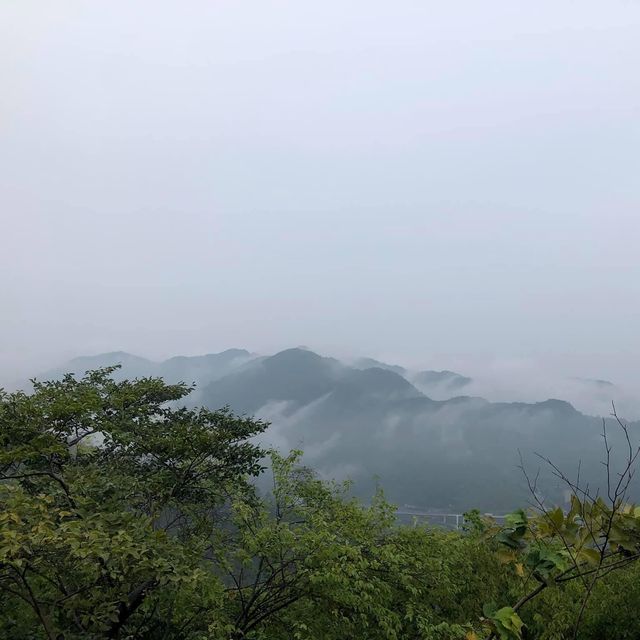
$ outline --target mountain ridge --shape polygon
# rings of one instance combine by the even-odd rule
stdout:
[[[528,490],[519,469],[519,450],[528,464],[537,465],[536,452],[553,458],[560,468],[571,469],[582,459],[582,476],[597,487],[601,471],[602,419],[584,414],[565,400],[550,398],[535,402],[493,402],[473,395],[460,395],[455,383],[446,398],[433,398],[411,382],[413,373],[404,369],[404,377],[392,369],[398,365],[369,366],[380,362],[370,359],[358,367],[305,349],[295,348],[260,356],[238,349],[203,356],[177,357],[157,363],[121,352],[73,360],[77,367],[118,357],[124,365],[118,376],[130,376],[135,368],[152,369],[155,376],[165,367],[169,383],[193,374],[197,387],[187,401],[193,406],[202,405],[214,410],[227,405],[238,413],[260,417],[272,423],[260,440],[265,445],[282,449],[303,448],[305,462],[327,477],[354,479],[354,492],[367,497],[375,488],[378,477],[392,501],[460,511],[474,506],[489,510],[505,510],[526,501]],[[540,479],[540,490],[556,503],[565,499],[554,477],[544,473]],[[619,445],[613,422],[610,442]],[[445,379],[463,375],[444,370]]]

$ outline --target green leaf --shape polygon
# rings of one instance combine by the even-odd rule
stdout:
[[[579,560],[583,560],[587,562],[592,565],[596,565],[600,563],[601,556],[600,552],[595,549],[589,548],[582,548],[577,555]]]
[[[562,529],[564,522],[564,514],[561,508],[557,507],[551,511],[547,514],[552,524],[556,531],[560,531]]]

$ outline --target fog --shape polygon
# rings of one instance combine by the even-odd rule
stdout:
[[[633,2],[349,2],[101,2],[47,3],[22,0],[0,6],[0,268],[0,379],[17,380],[79,355],[120,349],[155,358],[241,347],[264,353],[300,344],[342,356],[368,355],[414,367],[450,368],[483,380],[473,391],[492,400],[557,396],[559,381],[580,377],[612,380],[633,397],[640,343],[639,176],[640,164],[640,5]],[[558,390],[570,397],[573,382]]]

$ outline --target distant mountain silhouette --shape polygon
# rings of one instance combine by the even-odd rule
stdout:
[[[536,403],[494,403],[478,398],[460,396],[440,401],[432,400],[395,371],[377,367],[357,369],[306,350],[292,349],[258,361],[252,361],[234,373],[208,385],[197,400],[213,408],[228,404],[236,411],[250,413],[272,421],[272,426],[265,434],[266,443],[304,448],[307,462],[328,477],[350,477],[356,480],[356,490],[366,495],[373,490],[373,478],[377,476],[391,499],[438,508],[466,509],[475,506],[496,510],[509,508],[527,501],[527,489],[518,466],[519,448],[536,468],[540,461],[533,455],[536,450],[553,458],[562,468],[573,470],[579,459],[583,461],[582,475],[597,483],[601,469],[601,420],[583,415],[567,402],[552,399]],[[419,381],[463,387],[471,380],[453,372],[422,372],[418,377]],[[563,501],[562,490],[554,476],[542,474],[540,487],[555,501]]]
[[[290,413],[329,394],[348,396],[382,396],[388,399],[398,396],[410,397],[421,396],[420,392],[402,377],[390,371],[377,368],[362,370],[357,370],[347,366],[335,359],[323,357],[311,351],[297,348],[283,351],[272,356],[249,362],[234,373],[206,386],[197,399],[212,408],[228,404],[236,411],[243,413],[254,413],[268,403],[283,402],[287,404],[286,411]]]
[[[535,403],[495,402],[455,394],[471,382],[470,378],[448,371],[423,371],[413,374],[400,367],[364,358],[350,366],[334,358],[324,357],[303,347],[259,357],[239,348],[198,357],[177,357],[158,363],[120,352],[76,359],[58,371],[83,371],[121,362],[120,378],[144,375],[160,375],[170,382],[198,382],[198,386],[187,402],[216,409],[228,404],[235,412],[258,416],[273,423],[261,438],[264,444],[284,448],[303,448],[305,461],[326,477],[353,478],[355,492],[369,497],[378,479],[392,501],[436,508],[462,510],[475,507],[499,512],[526,503],[529,493],[519,468],[519,449],[534,473],[541,462],[533,452],[548,456],[561,468],[572,474],[581,459],[581,477],[593,487],[602,482],[602,419],[584,415],[565,401],[553,399]],[[543,468],[538,490],[552,502],[564,501],[563,486]],[[612,422],[608,432],[615,453],[622,450],[619,430]],[[440,401],[430,397],[428,389],[436,391]]]
[[[67,373],[82,375],[88,370],[118,365],[122,367],[113,374],[116,380],[148,376],[159,376],[169,383],[185,382],[189,384],[195,382],[199,384],[206,383],[224,376],[255,357],[244,349],[230,349],[220,353],[189,357],[179,356],[160,362],[156,362],[122,351],[75,358],[63,366],[40,375],[38,379],[56,379]]]
[[[404,376],[407,374],[407,370],[401,366],[388,364],[374,359],[372,358],[365,357],[357,359],[354,363],[352,367],[363,370],[374,368],[389,370],[399,375]]]
[[[287,401],[294,408],[298,408],[331,391],[333,382],[342,365],[337,360],[322,357],[305,349],[295,348],[283,351],[270,357],[262,358],[249,362],[235,372],[203,388],[197,400],[209,406],[218,407],[229,404],[235,411],[242,413],[253,413],[269,402]]]
[[[114,372],[114,378],[121,379],[154,375],[158,364],[148,359],[125,352],[118,351],[88,356],[77,357],[62,366],[39,375],[37,379],[56,379],[67,373],[81,375],[90,370],[117,365],[122,366],[119,371]]]
[[[229,349],[219,353],[188,357],[182,356],[176,356],[159,363],[156,374],[171,382],[183,381],[189,383],[194,382],[200,385],[227,375],[255,357],[245,349]]]

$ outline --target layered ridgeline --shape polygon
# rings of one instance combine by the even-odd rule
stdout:
[[[156,362],[125,352],[113,352],[90,356],[84,356],[76,358],[55,369],[46,372],[37,378],[42,379],[56,379],[69,372],[80,375],[89,370],[117,365],[121,368],[113,373],[113,378],[117,380],[128,378],[153,376],[162,378],[169,384],[180,382],[199,384],[203,382],[209,382],[229,374],[239,366],[253,359],[256,356],[243,349],[229,349],[220,353],[189,357],[177,356],[160,362]]]
[[[270,420],[271,426],[261,437],[263,443],[284,450],[296,447],[304,450],[304,461],[326,477],[353,479],[355,493],[369,497],[378,482],[392,501],[426,508],[460,511],[473,507],[500,512],[525,503],[530,493],[520,467],[520,453],[533,476],[540,465],[544,469],[537,486],[540,496],[562,503],[564,486],[534,454],[546,455],[563,470],[576,469],[580,459],[582,479],[597,487],[602,478],[602,419],[582,414],[565,401],[551,400],[535,403],[497,403],[462,395],[472,379],[450,371],[413,371],[365,358],[349,364],[302,349],[290,349],[271,356],[256,356],[244,350],[232,349],[221,353],[195,357],[177,357],[158,363],[120,352],[75,360],[41,378],[57,377],[64,371],[79,373],[102,366],[121,364],[117,377],[161,376],[170,382],[184,381],[198,384],[188,403],[215,409],[228,404],[234,411]],[[608,426],[615,453],[623,448],[612,420]]]

